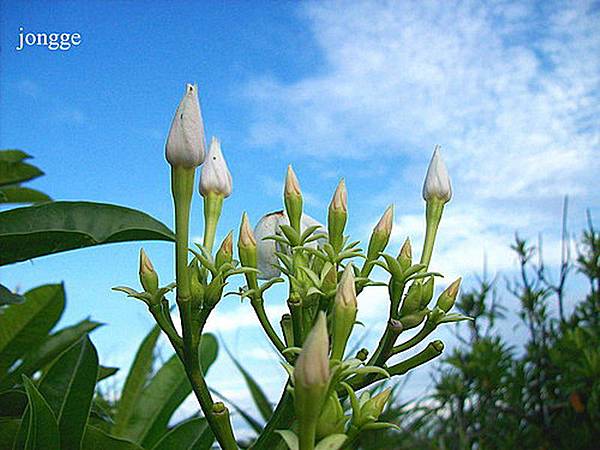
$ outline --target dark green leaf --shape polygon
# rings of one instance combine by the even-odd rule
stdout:
[[[28,402],[26,394],[24,391],[16,389],[10,389],[0,393],[0,417],[21,417],[23,414]]]
[[[24,302],[24,297],[18,294],[16,294],[11,291],[6,287],[0,284],[0,306],[8,304],[16,304]]]
[[[19,430],[21,422],[20,418],[0,418],[0,450],[12,450],[14,441]]]
[[[36,257],[92,246],[117,242],[147,240],[161,240],[174,241],[174,234],[165,225],[141,211],[114,205],[88,202],[52,202],[0,212],[0,266],[26,260]]]
[[[154,359],[154,351],[158,337],[160,336],[160,327],[154,326],[150,332],[144,339],[139,347],[127,377],[117,406],[117,410],[115,418],[115,423],[111,431],[116,436],[127,436],[127,427],[135,406],[139,399],[143,389],[150,377],[152,366]]]
[[[31,157],[30,155],[20,150],[12,149],[4,149],[0,151],[0,161],[9,162],[13,163],[22,161],[26,159],[30,159]]]
[[[214,441],[214,436],[204,418],[195,418],[180,423],[163,436],[157,444],[151,450],[210,450]]]
[[[26,450],[40,450],[57,449],[62,448],[60,442],[58,426],[56,419],[50,407],[33,383],[30,379],[24,376],[23,379],[28,399],[29,405],[25,414],[19,431],[15,448],[23,448]]]
[[[84,335],[102,325],[100,323],[88,320],[84,320],[72,326],[64,328],[46,338],[39,347],[34,348],[31,352],[24,356],[21,364],[13,369],[6,381],[1,383],[0,387],[8,387],[14,385],[20,378],[22,374],[30,376],[37,371],[42,369],[50,363],[63,352],[77,341]]]
[[[58,421],[61,439],[61,450],[79,450],[90,410],[98,373],[98,356],[94,346],[86,335],[68,349],[54,362],[40,382],[40,390],[56,415]]]
[[[39,345],[61,316],[65,302],[63,286],[57,284],[38,287],[29,291],[25,295],[26,301],[21,304],[16,304],[6,307],[0,311],[0,380],[6,377],[6,370],[12,366],[17,359],[22,357],[27,352]]]
[[[2,196],[0,203],[8,203],[12,204],[27,203],[37,203],[51,201],[52,199],[46,194],[35,189],[17,186],[8,186],[0,189],[0,193]]]
[[[260,414],[265,421],[268,421],[273,413],[273,409],[271,404],[266,395],[260,386],[250,374],[245,369],[230,352],[226,346],[225,348],[228,354],[243,377],[251,394],[253,400]]]
[[[0,186],[4,186],[31,180],[44,174],[40,169],[30,164],[21,161],[17,162],[12,162],[0,160]]]
[[[98,376],[98,380],[96,381],[100,381],[108,378],[111,377],[116,374],[119,370],[120,369],[116,367],[112,367],[102,366],[103,365],[99,366]]]
[[[87,426],[85,432],[81,448],[83,450],[144,450],[136,444],[129,441],[112,436],[98,428],[93,426]]]

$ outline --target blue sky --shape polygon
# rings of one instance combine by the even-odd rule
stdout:
[[[186,82],[198,82],[207,135],[218,135],[234,179],[234,194],[226,202],[219,235],[236,228],[242,211],[247,209],[254,224],[265,212],[279,208],[282,181],[287,163],[293,163],[306,196],[307,211],[320,221],[339,177],[345,176],[349,191],[350,231],[363,241],[387,204],[395,203],[397,211],[392,250],[409,235],[418,248],[423,229],[421,185],[433,144],[441,144],[453,180],[455,195],[447,209],[433,266],[451,278],[477,273],[486,254],[490,272],[509,273],[515,263],[508,246],[516,229],[529,238],[544,232],[545,254],[551,264],[558,260],[559,221],[563,194],[571,196],[570,229],[579,232],[588,206],[598,216],[600,37],[597,32],[600,4],[588,1],[494,2],[206,2],[161,1],[131,2],[1,2],[0,147],[26,149],[47,175],[31,184],[58,199],[80,199],[116,203],[143,210],[172,225],[168,167],[164,159],[164,140]],[[25,290],[41,283],[65,281],[68,297],[65,324],[89,316],[108,324],[93,335],[104,364],[126,365],[152,323],[143,306],[109,290],[117,284],[136,285],[138,244],[124,244],[48,257],[2,269],[2,283]],[[238,353],[247,341],[255,347],[244,356],[275,398],[283,376],[254,324],[249,307],[228,296],[209,325]],[[79,32],[82,44],[64,52],[31,47],[16,52],[20,25],[28,32]],[[229,376],[232,367],[224,354],[210,380],[233,398],[246,402],[238,377]],[[378,329],[384,320],[385,298],[376,289],[359,300],[360,313]],[[144,244],[165,283],[172,278],[170,245],[162,243]],[[202,234],[200,196],[195,198],[193,234]],[[268,305],[275,321],[284,309],[276,294]]]

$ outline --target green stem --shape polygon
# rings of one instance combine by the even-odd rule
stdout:
[[[304,336],[304,326],[303,313],[302,306],[300,300],[294,296],[287,301],[292,319],[292,324],[294,341],[293,345],[297,347],[301,347],[303,342]]]
[[[264,307],[264,302],[262,298],[251,300],[251,304],[263,329],[272,343],[277,349],[281,353],[285,350],[286,346],[281,340],[272,326],[266,314]]]
[[[299,423],[298,438],[299,436],[299,450],[314,450],[315,445],[316,429],[316,420],[300,420]]]
[[[386,369],[391,376],[402,375],[412,369],[428,362],[440,355],[443,351],[444,346],[441,341],[437,340],[430,343],[427,347],[417,354],[405,360]],[[373,378],[368,380],[363,379],[350,380],[350,384],[354,390],[359,390],[364,388],[375,382],[385,378],[385,376],[381,374],[375,374]]]
[[[391,356],[405,351],[417,345],[421,342],[430,334],[436,329],[436,325],[433,321],[428,320],[423,327],[417,334],[407,341],[399,345],[394,347],[391,351]]]
[[[223,202],[223,196],[218,194],[210,193],[204,198],[204,212],[205,224],[203,244],[208,253],[212,253],[216,234],[217,225],[221,214]]]
[[[233,450],[238,449],[234,439],[232,444],[226,434],[222,433],[222,425],[217,422],[212,413],[213,401],[200,367],[198,352],[198,346],[201,330],[194,330],[194,324],[191,297],[191,287],[188,266],[188,254],[189,226],[191,203],[194,186],[195,168],[173,167],[172,172],[172,192],[174,201],[176,240],[176,253],[175,257],[176,267],[177,303],[180,311],[183,339],[183,356],[182,361],[195,394],[208,423],[215,435],[223,450]]]
[[[426,205],[426,233],[421,256],[420,264],[425,264],[425,268],[424,271],[426,271],[431,259],[432,254],[437,232],[441,219],[445,203],[443,201],[434,199],[427,202]]]

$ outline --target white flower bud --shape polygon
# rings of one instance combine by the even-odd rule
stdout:
[[[344,308],[350,308],[356,310],[357,304],[357,298],[355,286],[355,278],[352,264],[348,264],[343,273],[336,292],[335,303]]]
[[[174,167],[178,167],[193,168],[199,166],[204,161],[205,151],[205,145],[204,128],[199,103],[197,85],[186,84],[186,92],[177,109],[171,125],[166,145],[166,160]]]
[[[256,247],[257,243],[256,244],[256,239],[252,231],[249,221],[247,213],[244,212],[242,216],[242,220],[240,228],[239,246],[245,248],[252,248]]]
[[[221,195],[226,198],[232,193],[232,178],[221,150],[220,142],[217,138],[213,137],[211,142],[206,160],[201,170],[200,187],[200,194],[205,197],[210,193]]]
[[[347,191],[344,178],[342,178],[338,184],[330,204],[330,210],[336,211],[340,211],[345,213],[348,211],[347,200]]]
[[[445,164],[440,154],[440,147],[436,146],[434,150],[433,155],[428,168],[423,188],[423,198],[427,201],[435,199],[441,200],[447,202],[452,198],[452,192],[451,181]]]
[[[284,197],[291,196],[301,196],[301,191],[298,179],[291,165],[288,165],[284,188]]]
[[[302,350],[296,362],[294,370],[294,382],[297,387],[302,388],[322,387],[328,384],[330,376],[329,359],[328,355],[329,351],[329,341],[327,327],[326,317],[324,313],[320,312],[316,322],[306,339],[303,345]]]
[[[257,243],[257,267],[260,272],[259,279],[269,279],[274,278],[280,275],[279,269],[273,266],[278,262],[275,252],[281,250],[279,245],[274,241],[269,239],[265,240],[266,237],[280,234],[279,225],[290,225],[289,220],[285,211],[277,211],[263,216],[257,224],[254,233]],[[316,233],[325,233],[323,225],[308,215],[303,214],[301,220],[301,232],[314,225],[321,227]],[[325,239],[320,239],[307,245],[315,249],[321,243],[327,242]]]

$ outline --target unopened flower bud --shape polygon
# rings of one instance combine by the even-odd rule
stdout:
[[[232,191],[232,177],[222,153],[220,142],[217,138],[213,137],[211,142],[206,160],[201,170],[200,184],[199,187],[201,195],[205,197],[212,193],[221,196],[225,198],[229,197]]]
[[[453,306],[456,300],[462,279],[458,278],[445,289],[440,295],[437,301],[436,306],[443,310],[444,312],[448,312]]]
[[[344,179],[341,179],[334,194],[329,207],[328,216],[328,229],[330,242],[334,249],[339,252],[343,244],[343,235],[347,220],[347,192]]]
[[[407,270],[412,264],[412,248],[411,243],[408,237],[404,242],[398,255],[397,259],[401,267],[403,272]]]
[[[423,295],[423,284],[419,281],[421,280],[417,280],[412,283],[407,292],[404,298],[400,311],[401,315],[408,315],[419,310],[420,308],[421,302]]]
[[[428,312],[427,310],[421,310],[414,313],[403,316],[399,319],[404,331],[405,330],[408,330],[416,327],[421,324],[426,317]]]
[[[392,390],[388,388],[378,394],[365,402],[361,409],[360,415],[364,422],[369,422],[376,421],[383,412],[388,401],[390,397]]]
[[[451,199],[452,193],[451,181],[445,164],[440,153],[440,147],[436,146],[434,150],[433,155],[428,168],[423,187],[423,198],[428,202],[434,200],[439,200],[445,203]]]
[[[392,204],[386,210],[373,230],[368,246],[367,257],[370,260],[374,260],[378,258],[380,252],[384,250],[388,244],[392,229],[393,223],[393,217],[394,209]]]
[[[300,228],[303,206],[303,199],[299,183],[296,175],[290,164],[287,170],[284,189],[284,201],[288,217],[290,221],[290,225],[297,231],[300,232]]]
[[[333,328],[332,337],[333,341],[332,350],[332,359],[342,360],[346,345],[354,325],[357,313],[357,305],[354,270],[352,264],[348,264],[344,271],[337,289],[334,305],[333,318]]]
[[[177,109],[171,125],[166,144],[166,159],[172,167],[194,168],[200,165],[204,161],[205,151],[205,144],[204,129],[198,97],[198,90],[196,85],[186,84],[186,92]]]
[[[312,391],[316,389],[320,392],[324,390],[326,391],[330,376],[329,360],[328,356],[329,350],[329,342],[325,312],[320,312],[316,322],[306,339],[296,362],[294,369],[294,387],[301,391]]]
[[[139,264],[139,276],[140,282],[145,291],[149,293],[154,294],[158,289],[159,283],[158,276],[150,260],[145,252],[143,248],[140,249]]]
[[[256,240],[252,231],[247,214],[244,212],[242,217],[242,221],[240,227],[238,243],[238,252],[240,260],[242,266],[246,267],[255,268],[257,267],[257,247]],[[253,289],[257,288],[257,277],[256,273],[246,273],[245,275],[249,288]]]
[[[233,231],[230,231],[222,242],[218,250],[215,258],[217,267],[221,267],[223,264],[231,262],[233,257]]]

